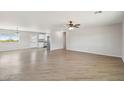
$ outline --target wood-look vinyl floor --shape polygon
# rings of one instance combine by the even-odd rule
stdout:
[[[27,50],[23,50],[4,52],[0,52],[0,80],[14,81],[18,80],[25,81],[45,81],[68,81],[72,80],[74,81],[81,80],[85,81],[86,80],[101,80],[111,80],[109,81],[118,80],[124,80],[124,63],[123,63],[121,58],[119,58],[107,56],[98,55],[94,54],[77,52],[71,51],[61,50],[57,50],[47,53],[47,51],[43,49],[25,49]]]

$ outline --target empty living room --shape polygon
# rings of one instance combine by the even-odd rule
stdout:
[[[0,11],[0,80],[3,81],[88,81],[111,81],[124,80],[124,11]]]

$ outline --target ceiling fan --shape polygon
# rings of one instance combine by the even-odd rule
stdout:
[[[67,24],[69,30],[73,30],[75,28],[79,28],[80,24],[75,24],[71,21],[69,21],[69,24]]]

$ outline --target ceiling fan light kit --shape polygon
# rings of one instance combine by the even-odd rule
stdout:
[[[70,30],[71,30],[75,29],[72,27],[67,28]]]

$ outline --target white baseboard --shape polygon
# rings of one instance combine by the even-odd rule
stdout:
[[[59,50],[60,49],[65,49],[63,48],[53,48],[49,51]]]
[[[15,51],[27,49],[37,48],[39,47],[25,47],[21,48],[18,48],[5,50],[0,51],[0,52],[4,52]]]
[[[93,52],[85,51],[78,50],[70,49],[66,49],[72,51],[82,52],[94,54],[107,56],[117,57],[121,58],[121,56],[114,55],[102,53]],[[123,59],[124,59],[124,58],[123,57]]]

